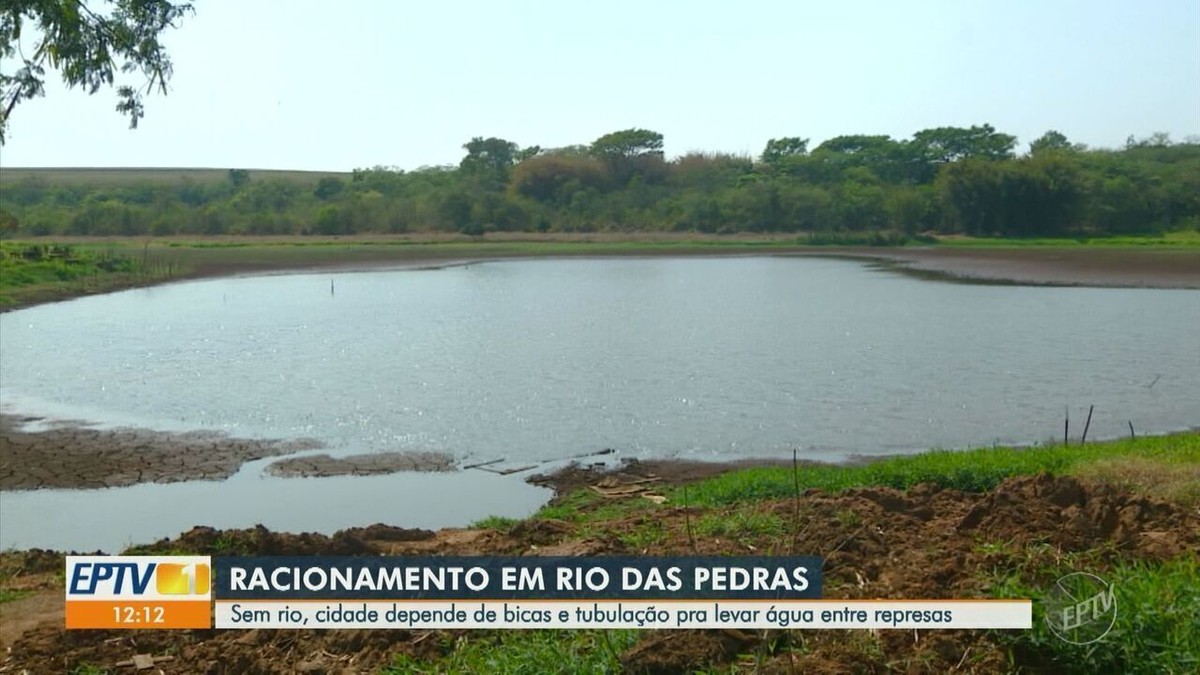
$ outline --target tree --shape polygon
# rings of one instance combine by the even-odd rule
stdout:
[[[165,94],[172,72],[172,64],[159,36],[193,11],[191,3],[175,3],[164,0],[104,0],[103,4],[112,8],[108,11],[90,8],[84,0],[5,0],[0,11],[0,59],[15,59],[20,65],[12,74],[0,71],[0,144],[4,139],[10,116],[17,104],[24,100],[43,95],[47,66],[58,71],[69,87],[84,87],[90,96],[103,87],[115,85],[116,73],[139,73],[146,78],[143,84],[119,84],[116,111],[129,116],[132,129],[145,114],[141,96],[156,89]],[[34,28],[37,34],[28,55],[21,41],[29,36],[27,28]]]
[[[605,163],[617,187],[624,187],[635,174],[657,182],[666,175],[663,159],[663,135],[653,131],[634,128],[607,134],[594,141],[590,149],[591,154]]]
[[[334,199],[342,194],[345,188],[344,182],[336,177],[327,176],[321,178],[314,189],[313,193],[316,198],[322,201],[327,201]]]
[[[663,154],[663,135],[649,130],[634,128],[607,134],[594,141],[591,147],[591,151],[594,156],[605,160],[618,159],[626,159],[643,156],[657,156],[661,158]]]
[[[1034,155],[1048,151],[1067,151],[1073,148],[1065,135],[1055,130],[1049,130],[1040,137],[1030,143],[1030,153]]]
[[[508,171],[517,161],[520,147],[515,143],[495,137],[485,138],[475,137],[470,141],[462,146],[468,153],[460,163],[460,169],[468,173],[477,174],[490,174],[503,180],[507,180]]]
[[[240,190],[249,184],[251,180],[250,172],[245,169],[229,169],[227,175],[228,180],[234,191]]]
[[[969,158],[994,159],[1011,159],[1016,140],[1014,136],[997,132],[990,124],[972,126],[971,128],[945,127],[923,130],[913,135],[913,143],[922,150],[926,160],[936,164],[942,164]]]
[[[576,153],[551,151],[529,159],[517,165],[512,174],[511,189],[517,193],[544,203],[563,205],[570,203],[575,192],[598,188],[606,181],[605,167],[594,158]]]
[[[768,140],[760,159],[764,163],[775,167],[787,158],[804,155],[807,153],[808,139],[796,137],[784,137],[784,138]]]

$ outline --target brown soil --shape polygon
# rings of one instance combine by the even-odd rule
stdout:
[[[148,482],[166,483],[193,480],[222,480],[234,474],[244,462],[319,448],[321,444],[313,439],[281,440],[247,440],[209,432],[171,433],[139,429],[95,429],[76,422],[60,422],[45,430],[27,431],[22,426],[42,419],[0,414],[0,490],[121,487]],[[289,457],[271,463],[265,471],[280,477],[366,476],[405,472],[446,472],[458,469],[452,456],[434,452],[384,452],[339,457],[324,454]],[[656,474],[670,484],[696,480],[734,469],[776,463],[769,460],[743,460],[726,463],[661,460],[644,461],[626,460],[619,471],[635,475]],[[585,465],[573,464],[553,474],[535,476],[531,482],[564,492],[593,482],[610,472],[605,463]],[[488,463],[464,466],[506,474],[513,469],[491,469]],[[600,457],[613,451],[605,450],[578,455],[582,458]]]
[[[1164,560],[1200,549],[1200,513],[1102,483],[1042,475],[1009,479],[988,494],[970,494],[923,485],[904,492],[881,488],[856,489],[834,494],[812,489],[798,498],[756,503],[753,508],[789,524],[787,536],[732,530],[721,536],[704,535],[695,525],[704,516],[735,522],[736,506],[705,510],[638,500],[627,516],[594,524],[534,519],[506,529],[409,530],[382,525],[339,532],[333,536],[271,533],[263,528],[220,532],[204,527],[135,552],[183,550],[212,554],[298,555],[455,554],[547,555],[804,553],[826,558],[825,598],[906,598],[987,597],[996,570],[1032,574],[1069,556],[1082,556],[1090,570],[1100,572],[1117,559]],[[65,631],[61,622],[61,582],[51,574],[62,569],[62,555],[35,551],[0,554],[1,588],[32,578],[35,589],[50,584],[40,623],[22,616],[20,630],[2,634],[11,649],[0,671],[61,672],[85,663],[107,667],[141,653],[175,657],[158,665],[166,673],[372,672],[402,652],[427,661],[436,670],[438,657],[453,649],[458,633],[391,631],[183,631],[165,632]],[[703,667],[739,667],[749,672],[993,672],[1006,668],[1006,650],[986,631],[767,631],[648,631],[620,657],[627,672],[677,673]],[[19,605],[0,605],[6,616]]]
[[[1200,251],[1183,249],[1027,248],[988,248],[970,249],[929,247],[925,248],[865,249],[844,249],[843,254],[854,257],[875,259],[889,263],[901,271],[925,277],[964,281],[1035,285],[1167,288],[1200,288]]]
[[[335,458],[325,454],[287,458],[271,463],[266,470],[272,475],[284,477],[321,477],[351,475],[357,476],[376,475],[404,472],[447,472],[456,469],[453,458],[443,453],[427,452],[384,452],[379,453],[355,455]]]
[[[711,246],[700,245],[706,239],[697,239],[694,247],[685,246],[691,239],[676,240],[670,237],[596,237],[551,238],[552,241],[592,241],[598,244],[629,240],[653,242],[669,241],[679,246],[668,251],[634,249],[616,254],[622,256],[658,257],[663,256],[697,256],[792,255],[822,257],[844,257],[880,261],[896,266],[899,270],[933,278],[966,281],[1044,285],[1166,288],[1200,288],[1200,249],[1067,248],[1057,247],[968,248],[934,247],[892,248],[850,246],[769,248],[757,253],[741,249],[714,252]],[[215,254],[211,259],[198,258],[188,278],[218,277],[239,274],[321,269],[338,270],[370,269],[384,267],[431,268],[465,264],[482,260],[510,258],[515,255],[499,251],[496,255],[478,254],[455,258],[423,253],[417,248],[404,246],[380,246],[323,259],[311,255],[299,260],[270,258],[230,259]],[[489,241],[527,241],[531,238],[488,236]],[[531,257],[537,254],[522,253],[514,257]]]
[[[716,476],[730,471],[761,466],[790,466],[789,462],[772,459],[746,459],[727,462],[707,462],[684,460],[650,460],[624,459],[616,469],[602,462],[585,465],[572,463],[549,474],[538,474],[526,479],[532,484],[553,489],[557,495],[566,495],[582,487],[624,484],[638,484],[649,479],[658,484],[679,485]]]
[[[28,490],[46,488],[98,488],[127,486],[147,482],[165,483],[192,480],[221,480],[233,475],[247,461],[321,447],[317,441],[303,439],[286,441],[237,439],[219,433],[195,432],[176,434],[137,429],[95,429],[69,423],[38,432],[22,431],[22,425],[38,419],[0,414],[0,490]]]

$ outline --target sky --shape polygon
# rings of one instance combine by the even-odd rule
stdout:
[[[46,97],[23,102],[13,111],[0,166],[193,167],[343,171],[379,165],[405,168],[459,163],[472,136],[497,136],[528,147],[586,144],[609,132],[637,126],[661,132],[668,158],[696,150],[758,155],[771,137],[799,136],[819,142],[842,134],[884,134],[903,139],[924,128],[988,123],[1018,137],[1019,150],[1050,128],[1092,147],[1122,147],[1127,137],[1167,131],[1176,140],[1200,134],[1200,0],[826,0],[822,1],[576,0],[344,0],[195,0],[196,13],[164,37],[175,67],[169,94],[146,97],[146,116],[135,131],[114,109],[116,92],[67,90],[55,74],[47,80]]]

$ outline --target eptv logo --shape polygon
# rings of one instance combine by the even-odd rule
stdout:
[[[66,561],[66,603],[68,628],[206,628],[211,626],[211,562],[208,556],[69,556]]]
[[[211,571],[209,563],[170,563],[156,562],[154,557],[144,562],[131,562],[129,556],[121,559],[104,559],[76,562],[73,567],[68,563],[69,576],[68,599],[77,596],[103,595],[113,597],[126,597],[141,598],[146,596],[153,578],[155,592],[159,595],[175,596],[182,595],[209,595]]]

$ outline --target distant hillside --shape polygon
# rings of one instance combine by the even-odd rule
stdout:
[[[177,183],[186,180],[202,184],[213,184],[228,180],[229,169],[200,168],[43,168],[0,167],[0,184],[17,183],[30,178],[43,181],[50,185],[79,186],[117,186],[154,183]],[[350,179],[351,173],[313,171],[259,170],[251,169],[249,173],[251,180],[266,180],[270,179],[315,185],[321,178],[330,177]]]

